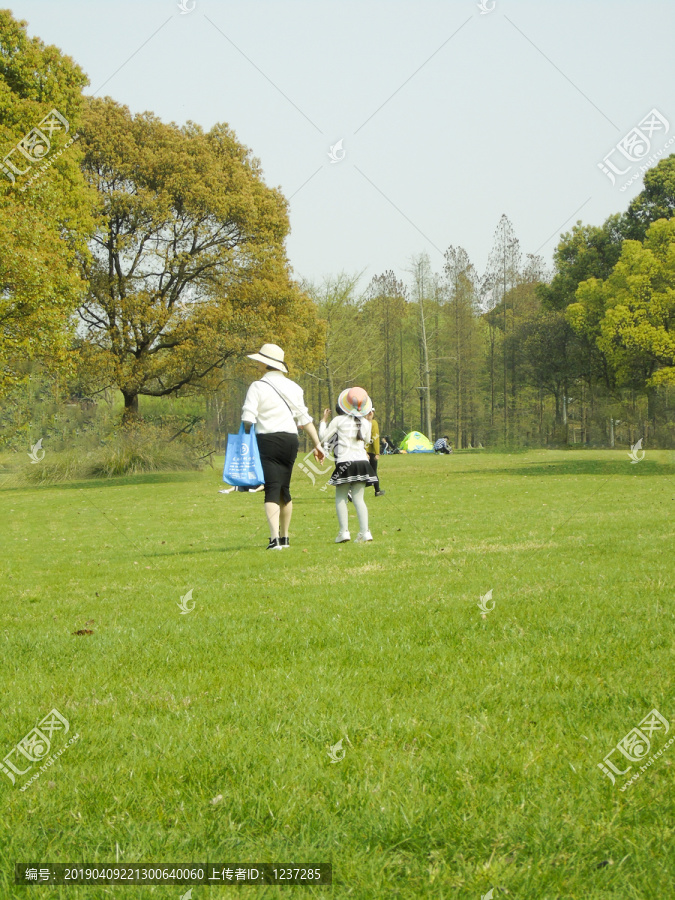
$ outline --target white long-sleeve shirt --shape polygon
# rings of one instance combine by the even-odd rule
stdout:
[[[364,441],[359,441],[356,437],[358,430],[359,422],[354,416],[340,415],[333,418],[327,426],[321,421],[319,428],[319,437],[326,451],[328,450],[327,445],[333,435],[338,434],[338,444],[335,453],[336,460],[340,462],[358,461],[359,460],[368,461],[368,455],[365,449],[365,444],[369,442],[371,435],[371,422],[365,418],[360,418],[361,431]]]
[[[297,434],[297,426],[309,424],[313,421],[304,402],[304,395],[301,387],[286,377],[279,371],[267,371],[258,382],[253,382],[249,387],[242,410],[242,420],[256,424],[256,432],[260,434],[284,432],[285,433]]]

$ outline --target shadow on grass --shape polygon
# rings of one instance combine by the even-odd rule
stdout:
[[[627,458],[625,462],[618,460],[564,460],[534,464],[530,462],[510,467],[478,469],[455,474],[469,474],[474,476],[497,475],[543,476],[550,475],[585,475],[626,477],[639,476],[670,476],[675,475],[675,464],[661,464],[653,461],[645,460],[633,465]]]
[[[232,554],[244,551],[258,550],[266,552],[268,539],[266,536],[263,538],[252,538],[250,543],[242,544],[222,545],[217,547],[213,547],[198,549],[178,549],[171,551],[159,553],[157,552],[146,552],[142,554],[144,559],[149,560],[159,560],[182,556],[190,556],[216,554]],[[273,555],[268,553],[266,558],[291,558],[291,553],[281,552],[277,552]],[[297,545],[300,545],[300,540],[296,540]]]
[[[202,479],[204,473],[200,471],[189,471],[187,472],[161,472],[147,473],[109,478],[85,479],[64,482],[9,485],[3,488],[0,484],[0,489],[7,491],[46,490],[82,490],[141,485],[156,485],[182,483]]]

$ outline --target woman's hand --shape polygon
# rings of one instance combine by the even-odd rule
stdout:
[[[314,455],[315,459],[323,465],[326,455],[322,447],[317,445],[314,449]]]

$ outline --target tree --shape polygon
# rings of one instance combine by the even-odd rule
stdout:
[[[462,449],[471,416],[475,334],[475,312],[477,305],[478,283],[477,274],[464,248],[450,246],[446,252],[444,270],[447,302],[446,309],[449,328],[449,353],[446,357],[449,370],[453,372],[454,399],[455,445],[457,449]]]
[[[651,223],[662,218],[669,219],[675,216],[675,155],[671,155],[647,171],[644,177],[644,190],[632,200],[621,222],[622,235],[626,238],[643,241]]]
[[[225,124],[217,124],[207,133],[192,122],[182,127],[163,123],[151,113],[132,116],[128,109],[107,98],[90,102],[83,130],[85,175],[99,195],[98,226],[92,242],[92,262],[87,268],[90,288],[79,312],[88,332],[88,361],[123,392],[126,417],[137,413],[139,395],[164,396],[201,382],[228,360],[250,350],[261,340],[293,340],[298,352],[310,353],[319,338],[312,306],[291,280],[283,244],[289,228],[285,200],[279,192],[264,185],[259,163]]]
[[[562,311],[540,309],[525,317],[519,328],[517,335],[528,380],[541,392],[551,394],[555,401],[555,418],[557,423],[566,425],[565,409],[568,386],[574,375],[573,356],[574,333]]]
[[[4,129],[0,189],[0,393],[5,393],[28,373],[27,361],[40,359],[52,372],[67,366],[72,330],[69,323],[84,289],[79,262],[86,252],[86,238],[94,227],[90,212],[94,200],[78,167],[82,152],[75,137],[81,120],[82,88],[89,82],[80,68],[56,48],[26,34],[27,23],[15,20],[8,10],[0,10],[0,120]]]
[[[420,426],[428,437],[432,435],[431,422],[431,397],[429,359],[426,318],[425,311],[425,302],[430,293],[434,291],[435,283],[427,253],[412,258],[413,290],[413,298],[418,307],[418,330],[420,378],[422,383],[419,387],[420,392],[421,422]]]
[[[619,257],[623,238],[620,215],[613,215],[608,218],[602,226],[583,225],[579,220],[573,227],[571,232],[564,233],[554,253],[555,274],[549,284],[542,284],[536,289],[545,308],[562,310],[575,301],[575,293],[580,283],[592,277],[603,279],[608,276]]]
[[[578,302],[568,308],[568,319],[577,330],[593,327],[598,345],[616,368],[621,384],[646,384],[648,388],[675,383],[675,220],[659,219],[648,228],[644,244],[630,240],[624,242],[620,258],[607,280],[591,279],[581,284],[577,292]]]
[[[381,370],[381,382],[384,401],[383,431],[388,433],[394,424],[397,394],[396,387],[396,367],[397,349],[406,312],[406,289],[404,284],[396,278],[393,272],[389,270],[381,275],[373,277],[367,289],[367,302],[364,311],[366,317],[376,323],[379,333],[380,343],[377,361]]]
[[[583,225],[580,221],[573,226],[572,231],[563,234],[554,254],[555,273],[550,283],[537,285],[536,291],[545,310],[563,311],[577,300],[577,289],[582,282],[592,278],[604,279],[610,274],[620,255],[623,237],[622,216],[616,214],[607,218],[602,226]],[[614,373],[610,364],[597,342],[599,320],[590,315],[583,328],[574,328],[579,346],[575,356],[580,366],[577,376],[583,378],[591,391],[593,382],[601,379],[607,391],[613,391],[615,384]]]
[[[328,407],[334,410],[339,392],[347,385],[355,383],[370,371],[375,331],[375,326],[363,316],[363,299],[355,294],[361,274],[351,275],[341,273],[325,279],[321,286],[307,285],[306,290],[317,305],[317,313],[323,325],[325,336],[320,378],[326,389]]]
[[[500,219],[495,234],[493,247],[489,256],[486,279],[491,295],[491,309],[501,306],[503,366],[503,439],[505,444],[508,440],[508,356],[506,351],[508,330],[508,300],[511,296],[511,318],[515,320],[516,312],[513,289],[519,283],[521,255],[519,243],[512,225],[505,213]],[[516,405],[516,387],[515,362],[511,359],[511,380],[512,410]],[[496,316],[492,315],[493,323],[497,323]]]

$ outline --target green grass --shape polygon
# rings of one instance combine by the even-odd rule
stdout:
[[[151,475],[0,492],[5,552],[2,557],[3,756],[55,706],[80,739],[23,793],[0,773],[0,898],[180,898],[188,887],[14,887],[14,862],[114,862],[118,844],[120,862],[332,862],[334,888],[193,888],[193,898],[325,896],[360,898],[479,898],[492,887],[496,898],[662,900],[674,895],[674,746],[624,793],[603,775],[597,764],[653,707],[675,724],[673,560],[674,454],[654,450],[633,466],[624,451],[537,451],[514,455],[395,456],[380,461],[383,498],[368,497],[374,543],[337,545],[333,499],[295,470],[292,550],[267,554],[262,495],[219,495],[219,471]],[[476,603],[491,588],[496,608],[483,617]],[[327,749],[343,738],[345,760],[332,764]],[[194,612],[181,616],[178,602],[192,588]]]

